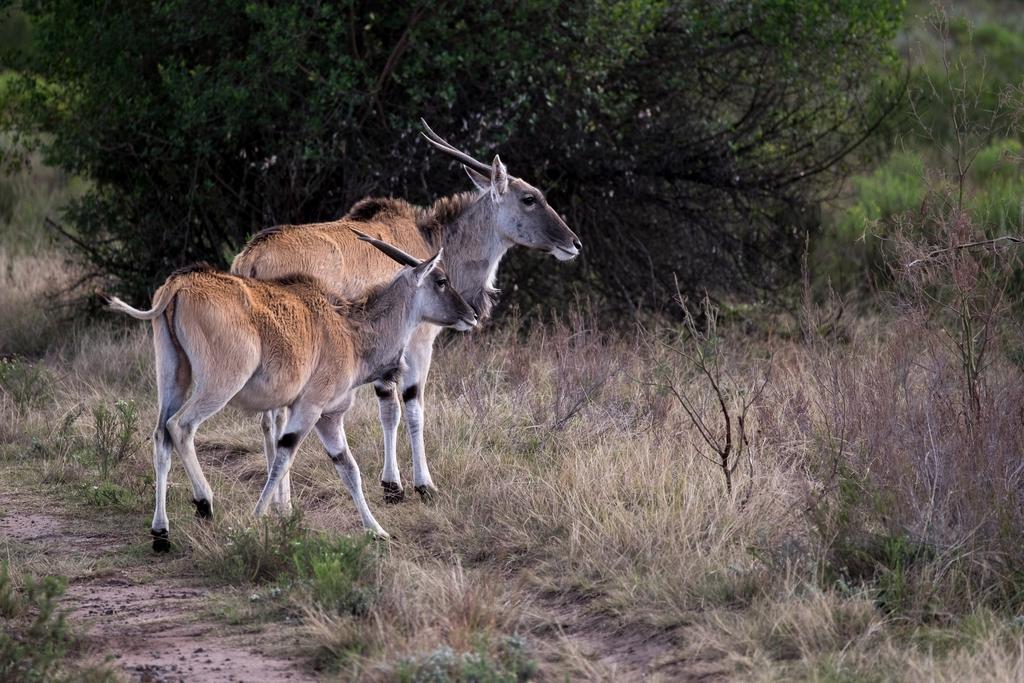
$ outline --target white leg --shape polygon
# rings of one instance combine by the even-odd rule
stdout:
[[[374,389],[379,401],[379,411],[383,434],[384,448],[384,465],[380,478],[381,485],[384,492],[384,499],[386,503],[399,503],[404,497],[404,492],[397,460],[397,434],[399,422],[401,418],[401,409],[397,394],[397,388],[393,383],[386,384],[375,384]]]
[[[276,455],[276,444],[283,432],[288,412],[286,407],[275,410],[266,411],[262,414],[261,425],[264,436],[264,452],[267,463],[267,472],[269,477]],[[279,514],[288,515],[291,510],[290,471],[284,475],[278,488],[275,492],[272,500]]]
[[[264,441],[263,445],[265,458],[267,463],[267,470],[268,478],[272,468],[276,453],[276,443],[278,438],[275,423],[276,415],[274,410],[269,410],[262,413],[261,422],[261,428],[263,433]]]
[[[166,494],[173,447],[170,437],[163,425],[159,425],[154,433],[154,465],[156,485],[155,500],[155,509],[151,526],[151,533],[155,539],[166,539],[169,523],[166,512]],[[154,549],[164,550],[163,543],[158,543],[154,540]]]
[[[275,498],[275,503],[280,514],[287,515],[292,512],[291,495],[290,468],[282,476]],[[286,407],[275,410],[276,418],[275,438],[280,438],[284,433],[285,426],[289,416],[289,409]]]
[[[436,489],[428,468],[423,437],[423,413],[421,396],[405,399],[406,411],[406,422],[412,450],[414,489],[423,496],[430,496]],[[420,390],[420,385],[414,385],[408,389]]]
[[[170,547],[168,539],[169,522],[166,512],[166,496],[173,449],[173,441],[167,426],[168,419],[179,410],[184,402],[187,387],[184,374],[179,378],[180,362],[166,325],[166,319],[162,318],[153,322],[158,398],[158,419],[153,435],[154,448],[153,453],[155,476],[155,508],[151,526],[154,551],[167,551]]]
[[[222,409],[235,392],[224,395],[206,396],[198,388],[178,412],[167,421],[167,429],[173,441],[192,485],[194,502],[198,516],[207,519],[212,517],[212,490],[202,471],[195,451],[194,438],[198,427],[210,417]]]
[[[414,487],[423,498],[428,498],[435,493],[436,489],[427,464],[423,435],[424,419],[424,386],[432,358],[432,342],[435,335],[421,337],[418,332],[406,351],[406,360],[408,368],[401,378],[402,397],[405,407],[405,417],[412,451]]]
[[[320,415],[320,408],[311,406],[293,406],[289,413],[288,418],[276,445],[275,459],[268,474],[268,478],[253,511],[255,516],[262,516],[279,489],[280,484],[287,473],[301,444]]]
[[[361,517],[364,528],[381,538],[388,538],[389,536],[375,519],[369,509],[363,492],[360,471],[358,465],[352,456],[346,440],[343,422],[343,413],[338,412],[329,416],[324,416],[316,423],[316,431],[343,482],[348,490]]]
[[[188,347],[176,347],[170,343],[169,333],[166,333],[168,348],[177,357],[182,350],[187,354],[190,372],[176,372],[174,385],[184,387],[192,380],[191,395],[172,416],[166,419],[165,429],[179,455],[192,485],[193,497],[197,515],[202,518],[212,518],[212,490],[203,473],[195,452],[194,437],[199,426],[222,409],[242,389],[255,368],[252,358],[256,355],[254,349],[239,349],[237,353],[216,355],[211,353],[211,342],[198,331],[188,337]],[[217,356],[219,380],[214,382],[205,381],[212,374],[202,365]],[[161,406],[161,420],[168,414],[167,406]],[[166,332],[166,327],[154,321],[154,328]],[[158,347],[156,355],[163,356],[162,347]],[[166,476],[162,484],[166,488]]]

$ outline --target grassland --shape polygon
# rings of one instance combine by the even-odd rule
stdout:
[[[147,438],[155,408],[151,351],[146,326],[69,322],[54,290],[76,278],[59,253],[46,249],[1,255],[0,475],[5,521],[32,511],[61,520],[78,533],[101,529],[94,543],[35,547],[10,535],[1,540],[16,595],[38,575],[63,574],[74,589],[117,571],[133,586],[159,593],[198,586],[203,607],[181,617],[212,641],[226,632],[237,649],[285,641],[299,671],[346,680],[682,680],[693,678],[760,680],[1019,680],[1024,674],[1023,576],[1020,550],[1024,384],[1019,367],[1000,357],[987,372],[979,421],[966,421],[956,360],[928,327],[894,313],[834,326],[821,335],[794,319],[723,327],[713,347],[738,388],[769,379],[746,419],[747,453],[727,494],[721,472],[672,390],[685,397],[718,430],[716,394],[679,352],[694,348],[675,329],[605,332],[586,316],[519,329],[515,321],[473,336],[453,336],[442,342],[429,390],[427,446],[440,494],[436,501],[385,506],[374,484],[381,454],[375,402],[367,391],[348,421],[349,440],[370,486],[371,507],[395,540],[384,545],[363,540],[353,507],[319,444],[304,444],[292,475],[299,517],[255,522],[249,515],[265,473],[257,418],[228,411],[203,426],[197,439],[202,463],[215,492],[213,523],[195,520],[183,471],[173,468],[169,500],[173,553],[154,557],[147,548],[153,479]],[[138,673],[103,657],[120,647],[102,637],[110,618],[77,610],[68,619],[79,645],[61,650],[60,667],[115,677]],[[744,394],[726,386],[727,400],[742,402]]]
[[[475,335],[443,338],[427,392],[427,449],[439,497],[387,507],[376,484],[382,442],[372,392],[366,389],[347,422],[348,438],[363,471],[371,506],[393,540],[370,542],[329,460],[313,439],[305,443],[293,469],[296,516],[255,520],[249,515],[265,474],[257,417],[226,411],[199,429],[199,458],[215,492],[213,522],[196,520],[182,468],[172,469],[169,499],[172,551],[156,556],[149,547],[153,481],[148,435],[155,418],[155,390],[148,328],[81,312],[87,296],[74,263],[39,227],[77,184],[36,163],[0,187],[0,615],[0,680],[111,680],[169,675],[201,680],[224,675],[395,681],[647,680],[1024,681],[1024,374],[1018,261],[986,253],[935,261],[903,283],[893,270],[861,310],[811,294],[798,314],[732,309],[713,333],[666,324],[613,330],[585,315],[527,325],[511,319]],[[883,233],[885,249],[908,237],[923,249],[1010,229],[1006,210],[949,212],[948,187],[929,181],[922,156],[897,155],[873,175],[861,176],[832,252],[846,265],[867,231]],[[1016,207],[1019,174],[1002,162],[1020,146],[988,146],[969,183],[970,196]],[[864,279],[865,266],[846,272],[819,258],[828,280]],[[731,436],[728,485],[720,462],[727,428]],[[983,340],[965,355],[957,341]],[[402,441],[403,474],[409,479],[408,448]]]

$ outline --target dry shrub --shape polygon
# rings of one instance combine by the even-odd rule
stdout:
[[[597,597],[602,606],[661,623],[678,622],[690,610],[706,602],[745,602],[767,576],[757,549],[781,546],[801,525],[800,515],[791,513],[800,496],[791,459],[769,457],[759,468],[755,487],[743,486],[743,495],[724,496],[719,476],[693,447],[699,437],[683,414],[634,379],[645,369],[662,363],[667,371],[683,373],[664,355],[656,357],[637,340],[605,336],[590,326],[557,330],[561,340],[549,331],[544,339],[507,337],[507,356],[495,341],[464,340],[440,358],[442,381],[469,388],[470,405],[479,400],[488,406],[474,414],[472,428],[468,430],[462,400],[455,411],[443,404],[432,408],[437,453],[446,455],[435,464],[435,479],[458,483],[443,497],[441,514],[420,519],[414,535],[475,563],[495,563],[511,571],[529,565],[547,587]],[[557,395],[589,395],[574,419],[560,422],[536,413],[536,403],[517,400],[516,387],[525,385],[557,406]],[[489,377],[487,384],[465,378],[478,368]],[[601,392],[588,391],[594,377],[604,378]],[[443,368],[454,358],[456,367]]]
[[[965,191],[963,173],[958,178],[930,178],[928,197],[917,213],[902,217],[892,241],[897,253],[895,305],[879,339],[851,339],[849,347],[808,334],[807,363],[812,370],[813,389],[805,402],[811,419],[803,423],[809,439],[816,442],[814,520],[826,550],[826,574],[844,581],[870,582],[879,589],[883,606],[919,617],[965,613],[980,603],[1016,610],[1024,599],[1024,577],[1018,568],[1024,558],[1019,540],[1024,530],[1024,372],[1010,360],[1011,340],[1020,335],[1009,294],[1020,265],[1011,238],[993,238],[964,211]]]
[[[479,657],[486,666],[501,666],[507,655],[510,643],[518,648],[508,635],[519,632],[528,607],[519,593],[499,580],[479,574],[470,577],[457,562],[454,566],[439,562],[414,563],[391,555],[385,559],[380,574],[380,585],[372,608],[366,615],[358,616],[329,612],[310,604],[304,606],[307,632],[322,658],[326,653],[331,659],[327,665],[342,665],[359,680],[405,680],[400,671],[419,668],[422,660],[444,660],[433,664],[444,667],[459,666],[463,656]],[[525,659],[517,667],[529,667]]]
[[[932,568],[920,576],[920,592],[890,585],[903,595],[889,595],[890,606],[922,613],[968,609],[977,599],[1016,599],[1020,587],[1012,569],[1020,559],[1019,537],[1024,531],[1024,468],[1020,465],[1024,438],[1019,410],[1009,409],[1024,400],[1024,381],[1018,369],[1001,361],[988,380],[973,427],[968,429],[961,381],[955,359],[929,335],[913,324],[895,322],[890,337],[877,345],[862,344],[861,351],[873,348],[874,353],[832,355],[827,365],[830,374],[817,377],[819,390],[812,392],[807,437],[813,445],[812,518],[826,550],[827,571],[843,581],[874,581],[886,575],[900,582],[913,580],[912,566]],[[933,576],[938,562],[943,571]]]
[[[12,255],[4,246],[0,245],[0,329],[0,357],[13,356],[40,357],[68,336],[70,311],[59,305],[66,300],[65,291],[78,278],[78,269],[70,265],[66,257],[59,252]]]

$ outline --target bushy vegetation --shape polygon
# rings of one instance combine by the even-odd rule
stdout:
[[[676,277],[683,289],[765,290],[795,276],[805,233],[814,228],[817,200],[843,170],[845,156],[859,145],[897,101],[876,83],[897,66],[888,44],[901,20],[901,2],[849,0],[837,3],[641,2],[460,3],[437,10],[405,3],[224,3],[200,6],[176,1],[109,7],[102,14],[73,0],[31,0],[17,3],[32,20],[32,48],[5,57],[22,75],[7,82],[3,125],[40,144],[50,162],[93,184],[66,212],[64,230],[96,274],[115,279],[115,288],[141,299],[175,267],[201,258],[224,265],[251,234],[271,224],[332,219],[366,193],[403,196],[419,202],[466,186],[417,137],[419,117],[425,116],[437,130],[482,156],[501,150],[513,171],[540,185],[585,240],[587,258],[575,277],[591,299],[621,310],[668,304]],[[524,259],[507,271],[523,304],[541,299],[554,267]],[[619,271],[648,274],[643,277],[613,277]]]
[[[19,360],[1,360],[0,365],[0,413],[6,416],[5,426],[0,429],[0,441],[14,458],[24,461],[35,461],[43,466],[48,483],[57,484],[83,501],[98,507],[127,509],[135,506],[150,479],[124,475],[132,469],[137,451],[142,445],[136,405],[133,400],[116,400],[111,408],[100,402],[92,408],[90,421],[82,420],[86,413],[81,403],[63,404],[55,411],[52,404],[57,398],[57,380],[53,373],[42,365]],[[53,413],[53,420],[37,421],[33,418],[41,412]]]
[[[841,201],[825,222],[825,232],[816,244],[812,266],[821,285],[827,282],[839,292],[871,298],[881,290],[891,289],[893,268],[898,268],[898,250],[890,243],[896,234],[928,220],[929,204],[945,201],[965,209],[983,238],[1021,234],[1024,221],[1020,114],[1024,111],[1019,70],[1012,66],[1024,59],[1024,41],[1019,40],[1024,14],[999,11],[985,2],[937,7],[918,19],[907,31],[913,69],[908,90],[909,97],[902,121],[897,126],[896,151],[876,161],[874,170],[851,178],[850,201]],[[929,8],[918,6],[919,14]]]
[[[90,683],[104,683],[117,680],[113,673],[102,667],[67,668],[65,658],[76,642],[66,623],[64,613],[58,608],[58,600],[65,592],[65,582],[59,577],[22,577],[18,585],[13,581],[6,562],[0,564],[0,623],[4,624],[0,632],[0,680],[21,683],[48,683],[52,681],[86,681]]]
[[[372,600],[376,560],[376,553],[370,539],[357,537],[332,538],[312,532],[301,524],[301,513],[275,519],[262,519],[252,526],[222,529],[199,530],[193,538],[193,551],[197,564],[205,573],[233,585],[244,584],[276,583],[281,588],[306,592],[318,608],[333,612],[357,614],[365,613]]]
[[[497,656],[493,656],[486,648],[470,652],[456,653],[449,647],[443,647],[429,653],[400,663],[395,673],[395,680],[401,683],[455,683],[461,681],[472,681],[478,683],[514,683],[531,680],[536,672],[536,666],[523,652],[523,643],[517,639],[508,639],[498,650]]]
[[[54,380],[53,373],[41,364],[8,359],[0,359],[0,388],[11,400],[14,406],[20,411],[28,411],[53,398],[54,386]]]
[[[19,592],[15,590],[8,572],[7,565],[0,566],[0,616],[4,619],[5,627],[0,634],[0,676],[3,680],[34,681],[50,681],[59,666],[60,659],[67,650],[70,637],[62,614],[57,608],[57,599],[64,593],[64,585],[58,577],[47,577],[40,581],[29,578]],[[24,623],[16,625],[15,619],[20,619]]]

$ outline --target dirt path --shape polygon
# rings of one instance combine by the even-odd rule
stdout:
[[[538,627],[538,635],[547,634],[560,641],[561,651],[576,652],[578,662],[586,662],[579,674],[587,679],[612,681],[629,680],[658,682],[665,681],[728,681],[721,664],[685,656],[680,643],[685,634],[679,629],[660,629],[653,626],[621,622],[608,615],[595,614],[585,609],[586,598],[575,599],[565,595],[546,595],[535,605],[542,610],[537,616],[542,625]]]
[[[68,576],[69,586],[63,602],[72,623],[85,633],[92,651],[113,657],[112,663],[129,681],[162,682],[315,680],[311,673],[303,669],[300,661],[280,654],[281,640],[277,637],[284,628],[275,624],[274,633],[233,633],[230,627],[203,617],[212,591],[189,584],[184,578],[156,574],[133,566]],[[48,557],[53,553],[62,553],[84,560],[83,568],[121,551],[129,542],[110,531],[68,533],[71,528],[86,526],[51,512],[39,510],[27,496],[0,492],[0,548],[10,540]]]

